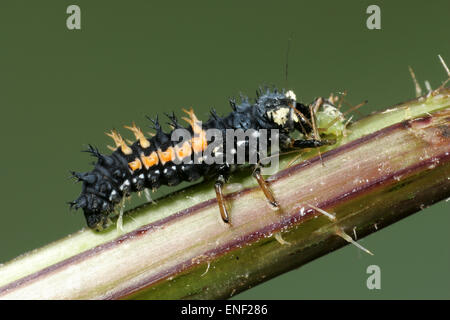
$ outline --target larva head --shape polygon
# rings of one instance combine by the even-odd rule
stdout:
[[[313,123],[311,113],[315,111],[315,123],[320,133],[324,135],[338,137],[342,135],[345,129],[345,119],[343,115],[339,110],[330,100],[320,98],[315,100],[312,104],[312,108],[297,101],[295,93],[291,90],[284,93],[277,94],[271,93],[270,96],[266,94],[265,99],[266,114],[270,120],[280,127],[291,132],[294,128],[305,135],[313,131]],[[315,106],[319,107],[314,111]]]
[[[300,122],[306,122],[301,119],[300,112],[304,112],[306,110],[295,110],[299,107],[301,108],[305,106],[296,102],[296,94],[290,90],[282,93],[273,93],[267,94],[259,99],[263,98],[266,115],[269,120],[279,127],[289,131],[296,129],[300,129]]]

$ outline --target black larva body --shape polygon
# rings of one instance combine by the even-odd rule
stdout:
[[[134,171],[130,170],[129,163],[141,155],[148,156],[154,152],[163,151],[175,146],[171,139],[171,133],[164,133],[157,119],[153,121],[156,133],[153,137],[148,138],[149,146],[144,148],[138,140],[132,144],[130,154],[125,154],[119,147],[110,155],[101,154],[98,150],[90,146],[87,151],[97,158],[97,163],[92,171],[84,173],[73,173],[78,180],[83,181],[81,194],[77,199],[70,203],[71,207],[83,209],[88,226],[92,228],[104,228],[109,215],[124,197],[147,188],[154,190],[162,185],[174,186],[183,181],[194,181],[204,177],[214,177],[228,168],[227,164],[184,163],[176,164],[170,161],[163,164],[160,160],[157,165],[147,168],[143,167]],[[283,91],[268,90],[264,92],[259,91],[257,100],[252,104],[244,97],[238,105],[233,100],[229,102],[233,110],[228,116],[221,118],[212,111],[209,120],[202,123],[202,130],[214,128],[225,132],[226,129],[256,129],[278,129],[280,133],[280,145],[282,149],[288,147],[289,133],[296,130],[308,135],[312,130],[310,123],[310,111],[307,106],[297,102]],[[282,107],[290,107],[288,119],[282,122],[276,121],[270,113]],[[294,111],[292,106],[307,119],[297,118],[297,122],[292,121],[292,115]],[[174,128],[181,128],[173,115],[170,122]],[[246,149],[247,156],[255,150],[248,150],[248,143]],[[185,129],[193,133],[192,126]],[[224,145],[223,150],[227,150]]]

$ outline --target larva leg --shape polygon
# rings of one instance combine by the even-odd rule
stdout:
[[[320,147],[326,145],[332,145],[336,143],[336,141],[334,140],[318,140],[314,139],[304,140],[298,139],[300,140],[295,140],[291,142],[288,149],[290,150],[295,149],[315,148]],[[299,155],[295,157],[288,163],[287,167],[289,167],[294,163],[300,158],[301,158],[301,154],[299,154]]]
[[[124,232],[123,225],[123,217],[125,205],[125,198],[123,198],[119,205],[119,215],[116,224],[117,231],[120,233],[122,233]]]
[[[278,202],[275,199],[272,192],[265,181],[261,174],[261,170],[259,166],[256,166],[254,170],[252,175],[257,181],[259,185],[265,196],[269,202],[274,208],[278,208],[279,206]]]
[[[215,184],[215,188],[216,196],[220,212],[222,219],[225,223],[229,223],[229,215],[227,210],[223,193],[223,186],[225,183],[225,177],[221,174],[220,174],[217,179]]]
[[[302,148],[300,149],[307,148],[315,148],[326,145],[332,145],[336,143],[336,141],[334,140],[318,140],[314,139],[304,140],[299,139],[301,140],[294,140],[292,144],[292,147],[295,148]]]

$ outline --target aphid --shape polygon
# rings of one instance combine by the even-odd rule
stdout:
[[[224,161],[208,162],[204,153],[217,141],[207,135],[209,129],[215,129],[225,136],[228,129],[257,130],[278,130],[278,136],[266,135],[266,145],[270,147],[272,139],[279,139],[280,151],[308,148],[314,148],[335,143],[334,138],[342,134],[345,127],[345,120],[343,115],[334,104],[334,99],[317,98],[309,107],[297,101],[293,91],[266,89],[258,89],[254,103],[250,103],[247,97],[242,97],[240,103],[230,99],[232,111],[228,116],[219,117],[213,109],[209,119],[201,124],[192,110],[184,111],[189,117],[182,118],[190,124],[186,129],[180,125],[174,114],[168,116],[173,130],[169,133],[164,132],[157,118],[151,121],[156,132],[152,137],[146,137],[141,129],[134,124],[126,127],[135,135],[136,141],[129,146],[116,130],[107,134],[116,142],[111,155],[101,154],[98,149],[91,146],[86,150],[98,159],[93,171],[82,173],[72,172],[73,176],[83,183],[81,194],[78,198],[70,203],[70,207],[83,209],[87,224],[91,228],[101,230],[109,225],[110,217],[123,198],[128,196],[133,192],[155,190],[162,185],[174,186],[183,181],[194,181],[202,178],[215,180],[215,189],[220,213],[224,222],[230,221],[223,193],[223,187],[233,170],[248,163],[236,164],[236,160],[229,162],[225,150],[231,150],[234,158],[237,149],[245,150],[245,160],[254,154],[259,162],[261,156],[260,152],[252,146],[248,139],[233,139],[231,143],[225,140],[213,149],[212,155]],[[252,164],[254,176],[270,204],[275,208],[279,205],[261,174],[259,164]],[[172,141],[173,134],[176,129],[183,129],[191,135],[191,139],[183,141]],[[293,138],[295,131],[299,137]],[[264,139],[256,135],[259,140]],[[324,138],[319,137],[319,132]]]

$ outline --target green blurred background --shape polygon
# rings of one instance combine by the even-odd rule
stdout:
[[[0,261],[4,262],[20,254],[76,231],[85,225],[83,214],[69,212],[66,202],[78,196],[81,186],[68,179],[70,170],[90,170],[91,157],[81,151],[90,142],[105,151],[110,142],[103,132],[135,121],[143,127],[148,123],[144,116],[174,110],[179,114],[182,107],[194,106],[198,115],[205,119],[209,108],[213,106],[222,114],[229,112],[227,99],[242,92],[253,97],[256,87],[264,83],[285,86],[284,72],[288,39],[292,34],[288,84],[302,101],[309,102],[315,97],[348,90],[348,99],[353,105],[366,99],[370,102],[360,113],[365,114],[414,97],[414,89],[407,66],[413,66],[419,81],[429,80],[434,88],[447,78],[436,56],[440,53],[450,64],[449,21],[450,1],[165,1],[37,1],[1,0],[0,8],[0,89],[2,156],[0,160],[1,190]],[[236,296],[243,299],[368,298],[450,298],[449,203],[442,202],[362,240],[362,244],[376,254],[372,257],[349,246]],[[66,7],[75,3],[81,7],[81,30],[67,30],[66,25]],[[381,290],[370,291],[366,287],[366,267],[373,264],[381,267]],[[366,9],[371,3],[381,6],[381,30],[368,30]],[[173,189],[163,188],[157,194],[161,195]]]

